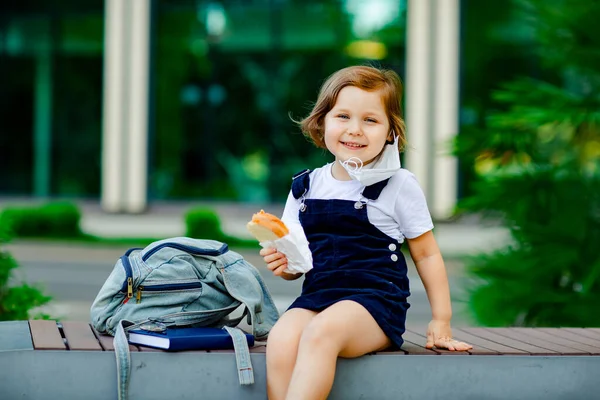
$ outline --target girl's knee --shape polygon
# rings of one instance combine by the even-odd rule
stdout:
[[[287,335],[284,329],[279,330],[275,329],[272,329],[268,336],[267,343],[267,351],[271,349],[283,349],[291,347],[297,346],[297,340],[294,340],[293,335]]]
[[[271,370],[279,370],[286,369],[292,366],[295,362],[298,347],[299,335],[284,329],[275,329],[275,326],[269,334],[267,341],[266,354],[267,367]]]
[[[297,350],[302,330],[301,332],[302,327],[294,324],[276,323],[269,333],[267,340],[267,358],[274,359],[285,358],[290,354],[295,354]]]
[[[307,347],[311,349],[334,349],[338,350],[342,347],[335,327],[324,318],[315,318],[306,326],[302,333],[300,340],[300,347]]]

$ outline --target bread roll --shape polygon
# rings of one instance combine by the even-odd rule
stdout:
[[[248,231],[260,242],[276,240],[288,234],[289,230],[281,220],[274,215],[264,212],[262,209],[260,212],[253,215],[252,220],[247,225]]]

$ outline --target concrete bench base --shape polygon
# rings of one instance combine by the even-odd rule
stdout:
[[[499,333],[513,332],[517,339],[506,336],[504,345],[485,338],[489,347],[504,347],[509,350],[503,353],[481,346],[469,353],[435,352],[420,350],[379,353],[350,360],[340,358],[330,400],[381,399],[537,399],[551,400],[594,398],[600,377],[600,330],[555,330],[554,346],[564,352],[548,349],[545,354],[536,354],[535,337],[545,331],[532,329],[502,330],[482,330],[497,340]],[[72,345],[64,338],[65,350],[38,349],[31,337],[23,336],[28,321],[0,323],[0,399],[116,399],[116,365],[114,352],[109,350],[75,350],[83,340],[71,333]],[[211,400],[266,399],[265,352],[256,349],[251,355],[255,380],[255,385],[239,386],[234,355],[231,351],[195,351],[174,353],[139,349],[131,352],[132,370],[129,393],[132,400],[207,399]],[[483,328],[462,331],[465,338]],[[538,344],[548,347],[548,342]]]
[[[437,357],[421,356],[369,355],[359,359],[339,361],[335,384],[330,399],[348,400],[357,399],[538,399],[553,400],[589,398],[597,390],[600,377],[600,357],[576,356],[551,357],[539,356],[483,356],[473,357],[453,356]],[[252,354],[255,384],[250,386],[239,386],[233,355],[224,353],[197,354],[193,353],[132,353],[132,372],[130,384],[130,399],[158,400],[177,399],[243,400],[266,399],[265,366],[264,354]],[[78,399],[101,400],[116,398],[116,371],[114,354],[103,352],[26,351],[0,352],[0,397],[4,399]]]

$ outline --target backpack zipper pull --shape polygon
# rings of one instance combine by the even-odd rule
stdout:
[[[142,294],[143,286],[139,286],[136,295],[136,303],[141,303],[141,298]]]
[[[127,280],[127,298],[130,299],[133,297],[133,282],[132,277],[128,277]]]

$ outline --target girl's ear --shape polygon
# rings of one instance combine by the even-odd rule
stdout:
[[[390,134],[386,140],[386,144],[394,144],[395,142],[395,135],[393,129],[392,131],[391,129]]]

